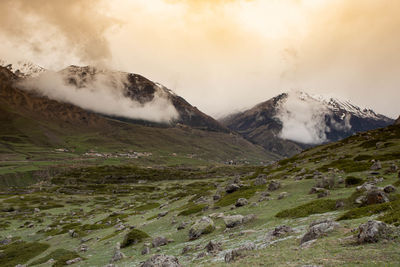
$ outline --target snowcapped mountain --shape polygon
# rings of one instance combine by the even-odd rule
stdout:
[[[267,101],[261,103],[246,111],[230,115],[220,120],[222,124],[239,133],[252,142],[261,145],[268,150],[286,156],[292,155],[309,146],[331,141],[337,141],[358,132],[370,130],[386,126],[391,124],[395,121],[370,109],[363,109],[349,102],[335,98],[311,95],[304,92],[292,92],[281,94]]]
[[[8,62],[4,60],[0,59],[0,66],[5,67],[8,69],[16,75],[20,77],[36,77],[40,75],[42,73],[46,71],[45,69],[31,62],[27,61]]]

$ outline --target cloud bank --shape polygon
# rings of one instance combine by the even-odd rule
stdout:
[[[71,77],[63,73],[52,72],[48,71],[37,77],[27,79],[18,84],[26,90],[33,90],[47,97],[63,102],[70,103],[85,109],[102,114],[133,119],[151,121],[161,123],[168,123],[180,116],[164,91],[159,88],[155,91],[154,98],[150,101],[144,103],[140,103],[126,96],[126,90],[128,81],[126,73],[110,72],[105,72],[96,74],[94,79],[86,82],[78,81],[78,87],[67,82]]]

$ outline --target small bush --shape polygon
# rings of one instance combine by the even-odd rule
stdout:
[[[364,181],[363,179],[352,176],[348,176],[345,180],[345,185],[348,187],[358,185],[363,183]]]
[[[145,204],[136,208],[135,207],[135,211],[145,211],[157,208],[161,205],[158,203],[148,203],[146,204]]]
[[[121,248],[123,248],[139,243],[145,239],[150,237],[149,236],[147,233],[137,229],[134,229],[127,233],[121,245]]]
[[[323,213],[332,211],[336,210],[336,200],[326,199],[319,199],[299,206],[291,209],[284,210],[275,215],[277,216],[275,217],[282,218],[293,218],[306,217],[313,214]]]
[[[186,216],[191,215],[196,213],[201,212],[206,205],[204,204],[196,204],[192,202],[191,202],[181,208],[184,208],[184,210],[179,213],[178,216]]]

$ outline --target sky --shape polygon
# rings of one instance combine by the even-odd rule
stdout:
[[[84,65],[105,66],[115,69],[140,74],[171,89],[204,112],[216,117],[242,110],[284,92],[295,90],[338,97],[394,118],[400,115],[400,52],[400,1],[396,0],[51,0],[0,0],[0,58],[10,61],[25,59],[52,70],[58,70],[70,65]]]

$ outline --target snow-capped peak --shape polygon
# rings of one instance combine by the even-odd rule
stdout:
[[[46,71],[45,69],[28,61],[24,61],[8,62],[4,60],[0,59],[0,66],[8,68],[11,71],[15,74],[20,77],[36,77],[40,75],[42,73]]]
[[[305,92],[301,91],[297,91],[293,93],[288,93],[291,95],[296,95],[300,100],[305,101],[309,101],[318,102],[340,116],[344,118],[347,113],[362,118],[367,118],[379,120],[385,117],[377,113],[370,109],[362,108],[353,104],[349,101],[340,99],[336,97],[320,95],[309,94]]]

